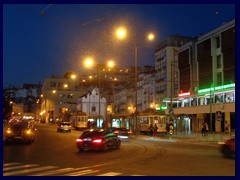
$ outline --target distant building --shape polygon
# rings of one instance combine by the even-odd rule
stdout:
[[[76,110],[87,114],[90,121],[95,121],[97,126],[98,127],[102,127],[102,123],[106,118],[107,109],[106,111],[107,104],[106,103],[106,98],[102,97],[99,92],[99,90],[98,88],[94,88],[92,91],[78,98],[77,103]]]
[[[79,86],[79,80],[77,76],[74,80],[68,76],[64,76],[66,77],[56,77],[46,78],[44,82],[42,87],[41,106],[41,113],[42,119],[46,121],[47,122],[55,122],[57,118],[63,120],[67,121],[70,115],[70,112],[75,110],[76,108],[77,103],[77,99],[81,96],[87,92]]]
[[[155,59],[156,81],[156,102],[160,105],[165,97],[170,99],[176,96],[177,96],[179,87],[178,86],[179,77],[178,76],[178,54],[179,48],[190,41],[194,40],[193,39],[192,37],[189,37],[177,35],[173,35],[165,38],[158,43],[155,48]]]

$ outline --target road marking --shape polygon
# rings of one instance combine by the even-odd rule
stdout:
[[[76,172],[68,174],[63,175],[65,176],[79,176],[93,173],[100,171],[98,170],[84,170],[82,171]]]
[[[3,173],[3,176],[9,176],[22,174],[34,172],[43,170],[54,169],[58,167],[55,166],[46,166],[42,167],[34,168],[29,169],[21,170],[11,172]]]
[[[134,174],[132,175],[130,176],[144,176],[146,175]]]
[[[60,169],[52,171],[45,172],[39,173],[37,173],[30,176],[43,176],[55,174],[62,173],[71,172],[69,171],[73,171],[76,169],[72,168],[63,168],[65,169]]]
[[[9,166],[22,164],[20,163],[15,162],[11,163],[4,163],[3,167],[8,167]]]
[[[91,176],[116,176],[121,175],[124,173],[116,172],[109,172],[96,175],[96,172],[99,172],[100,170],[87,169],[87,167],[75,168],[64,168],[60,169],[59,167],[55,166],[41,166],[37,164],[25,164],[13,162],[14,163],[4,163],[3,166],[3,176],[14,176],[18,175],[25,174],[28,176],[45,176],[49,175],[62,176],[81,176],[91,174],[95,174]],[[129,176],[144,176],[146,175],[134,174],[132,175]]]
[[[123,173],[113,172],[110,172],[106,173],[98,175],[96,176],[116,176],[121,174]]]
[[[32,164],[28,164],[26,165],[22,165],[10,167],[4,167],[4,171],[8,171],[20,169],[29,168],[38,166],[40,165]]]

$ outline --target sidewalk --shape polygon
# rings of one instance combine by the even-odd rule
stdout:
[[[236,133],[231,133],[227,134],[223,133],[210,133],[206,136],[202,136],[201,133],[197,134],[198,133],[194,133],[190,134],[173,134],[171,138],[170,135],[158,135],[158,136],[155,140],[153,137],[149,137],[149,135],[140,135],[134,136],[136,135],[131,135],[132,140],[133,139],[136,138],[149,141],[161,141],[174,142],[189,143],[198,144],[217,145],[225,141],[226,140],[231,138]]]

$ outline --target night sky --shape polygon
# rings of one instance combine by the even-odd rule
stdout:
[[[176,34],[188,36],[198,36],[207,32],[234,18],[235,18],[235,4],[129,4],[25,4],[3,4],[3,86],[14,85],[18,86],[25,83],[43,83],[44,79],[52,75],[57,76],[61,76],[68,71],[73,71],[79,74],[84,74],[87,70],[81,65],[85,56],[93,56],[97,63],[102,63],[111,58],[115,60],[117,66],[122,67],[130,66],[134,64],[134,54],[133,43],[137,43],[139,51],[138,65],[154,65],[154,48],[156,43],[167,36]],[[117,40],[114,36],[114,29],[120,25],[127,26],[128,32],[128,38],[123,41]],[[155,41],[151,43],[145,41],[145,34],[152,31],[156,37]]]

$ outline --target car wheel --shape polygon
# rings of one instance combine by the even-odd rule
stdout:
[[[9,139],[5,139],[4,143],[5,141],[5,144],[9,144],[10,142],[10,140]]]
[[[227,158],[231,156],[231,151],[229,146],[225,145],[224,144],[221,150],[222,153],[224,157],[228,157]]]
[[[28,140],[25,142],[29,145],[31,145],[33,142],[33,140]]]
[[[105,143],[103,148],[100,150],[104,152],[107,151],[108,147],[107,143]]]
[[[121,141],[118,141],[116,147],[116,149],[120,149],[121,143]]]

